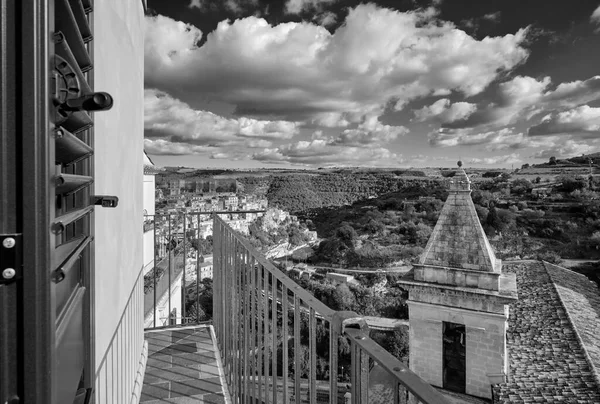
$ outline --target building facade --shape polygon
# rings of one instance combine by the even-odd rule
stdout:
[[[460,169],[450,182],[449,195],[419,263],[400,282],[409,292],[409,311],[410,369],[435,386],[457,392],[488,399],[492,397],[492,385],[506,381],[508,370],[506,336],[509,314],[508,304],[516,301],[517,295],[515,275],[502,272],[502,263],[495,256],[478,218],[471,196],[470,182],[464,170]]]

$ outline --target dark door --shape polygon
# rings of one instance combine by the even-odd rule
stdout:
[[[443,322],[443,388],[461,393],[465,393],[465,351],[466,341],[465,326],[461,324]]]

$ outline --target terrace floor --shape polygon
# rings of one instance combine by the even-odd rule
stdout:
[[[230,402],[226,394],[223,371],[217,353],[216,341],[211,325],[182,328],[175,328],[147,331],[144,336],[148,342],[148,357],[140,402],[145,404],[166,403],[197,403],[224,404]]]

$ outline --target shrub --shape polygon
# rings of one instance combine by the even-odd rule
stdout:
[[[539,260],[546,261],[556,265],[560,265],[562,263],[562,259],[561,258],[556,252],[552,251],[546,251],[537,254],[536,259]]]

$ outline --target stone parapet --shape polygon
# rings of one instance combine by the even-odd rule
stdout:
[[[479,311],[493,313],[504,313],[507,305],[517,300],[517,295],[516,288],[512,290],[504,290],[496,291],[431,283],[405,277],[398,281],[398,285],[409,292],[409,301],[412,301]],[[508,274],[502,274],[500,278],[514,278],[514,275]],[[501,282],[503,284],[509,284],[512,282]]]
[[[467,269],[442,267],[427,265],[415,265],[414,274],[414,280],[419,281],[463,287],[476,288],[487,290],[499,291],[500,286],[500,281],[501,273],[495,272],[485,272]]]

